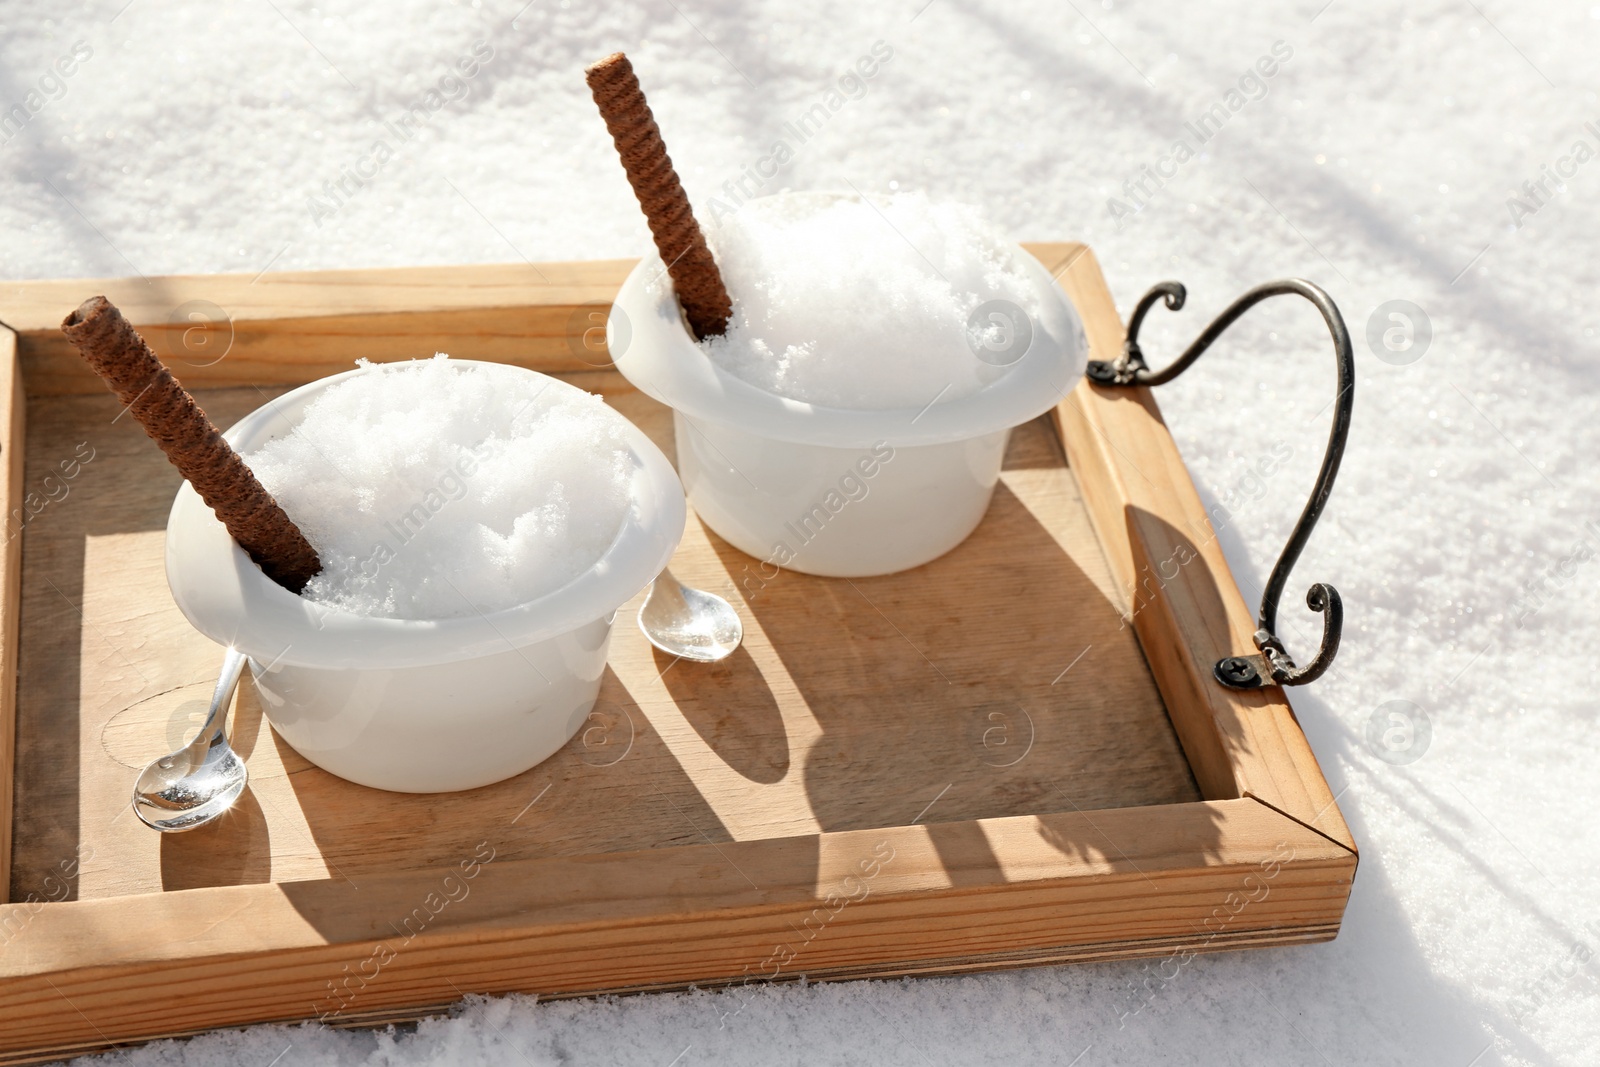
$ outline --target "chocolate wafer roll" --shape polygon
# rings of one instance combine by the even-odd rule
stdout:
[[[233,538],[269,577],[297,595],[322,566],[316,553],[300,531],[213,424],[114,305],[102,295],[89,299],[63,321],[62,331],[107,384],[227,528]]]
[[[586,69],[586,79],[616,147],[630,183],[645,214],[656,245],[672,279],[678,299],[697,338],[724,334],[732,303],[719,270],[695,218],[638,81],[626,56],[618,51]]]

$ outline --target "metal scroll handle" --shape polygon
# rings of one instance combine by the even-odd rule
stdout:
[[[1354,367],[1351,343],[1345,322],[1327,291],[1303,279],[1285,279],[1264,284],[1248,291],[1216,318],[1176,361],[1160,372],[1150,372],[1137,340],[1145,316],[1159,299],[1174,312],[1183,306],[1187,292],[1181,283],[1169,281],[1156,285],[1140,299],[1129,322],[1124,350],[1116,362],[1090,361],[1086,374],[1095,383],[1106,387],[1157,386],[1170,382],[1188,369],[1213,342],[1251,307],[1273,296],[1289,294],[1303,296],[1321,312],[1334,342],[1339,390],[1326,452],[1311,496],[1271,574],[1262,599],[1254,641],[1261,655],[1226,657],[1216,664],[1213,672],[1220,683],[1231,688],[1252,689],[1267,684],[1265,677],[1282,686],[1301,685],[1318,679],[1330,666],[1341,640],[1343,616],[1341,599],[1333,586],[1318,582],[1307,591],[1307,606],[1324,616],[1322,643],[1313,661],[1298,668],[1277,636],[1277,610],[1288,576],[1304,549],[1330,495],[1345,448],[1353,409]]]

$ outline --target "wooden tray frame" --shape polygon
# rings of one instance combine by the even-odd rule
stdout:
[[[975,842],[967,855],[945,843],[935,852],[927,825],[495,863],[476,884],[471,914],[447,913],[408,944],[404,959],[363,991],[364,1011],[340,1022],[418,1017],[471,993],[531,992],[546,996],[681,988],[751,981],[750,960],[764,960],[823,908],[830,935],[807,947],[803,971],[810,980],[936,974],[1108,958],[1176,956],[1207,950],[1326,941],[1337,935],[1358,859],[1354,842],[1282,690],[1232,691],[1213,682],[1210,667],[1220,656],[1253,652],[1253,618],[1228,569],[1200,499],[1147,388],[1104,390],[1082,382],[1054,412],[1054,422],[1199,789],[1202,802],[974,821],[948,840]],[[0,957],[0,1062],[17,1063],[228,1025],[307,1018],[329,979],[368,960],[380,932],[373,915],[403,913],[436,885],[436,872],[406,872],[379,879],[258,884],[45,904],[0,903],[0,928],[25,920],[29,931]],[[606,307],[632,262],[610,262],[23,283],[0,287],[0,497],[6,514],[23,505],[23,431],[29,397],[103,389],[61,339],[59,320],[87,294],[104,291],[150,336],[180,302],[205,299],[230,310],[235,336],[228,359],[182,375],[188,387],[301,382],[347,368],[354,357],[392,358],[398,344],[578,376],[593,368],[568,348],[573,315]],[[10,883],[21,537],[0,546],[0,894]],[[1124,330],[1093,254],[1081,244],[1027,245],[1059,279],[1083,317],[1094,359],[1119,352]],[[876,849],[894,852],[866,897],[845,907],[825,891]],[[1074,851],[1046,840],[1092,843]]]

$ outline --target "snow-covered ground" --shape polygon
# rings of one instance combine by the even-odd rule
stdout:
[[[1334,293],[1358,341],[1359,388],[1350,450],[1328,513],[1294,579],[1284,612],[1305,650],[1318,622],[1298,601],[1310,581],[1333,581],[1345,597],[1350,625],[1335,671],[1292,698],[1363,851],[1343,934],[1331,945],[1199,957],[1135,1016],[1143,964],[1106,964],[942,980],[765,989],[723,1029],[718,993],[543,1004],[497,999],[399,1036],[264,1028],[142,1048],[112,1058],[128,1063],[476,1063],[1025,1063],[1600,1064],[1600,833],[1593,670],[1600,652],[1600,374],[1594,345],[1600,301],[1600,107],[1594,79],[1600,6],[1497,0],[1182,2],[706,0],[591,6],[562,0],[392,0],[239,0],[231,2],[5,0],[0,6],[0,107],[40,105],[0,147],[0,274],[8,279],[629,256],[645,251],[649,237],[581,79],[583,64],[619,47],[633,57],[691,195],[702,205],[766,156],[773,138],[881,41],[893,54],[770,186],[919,190],[975,203],[1018,239],[1082,238],[1095,245],[1124,310],[1155,280],[1186,281],[1190,308],[1152,314],[1145,348],[1159,364],[1246,286],[1281,275],[1306,275]],[[1241,578],[1259,583],[1274,559],[1316,469],[1333,389],[1325,335],[1310,308],[1286,300],[1255,313],[1160,400],[1205,491],[1242,500],[1226,548]],[[373,145],[431,87],[447,98],[379,164]],[[1250,466],[1281,440],[1295,457],[1261,489]],[[1219,102],[1227,119],[1203,145],[1188,126]],[[372,176],[348,198],[326,194],[348,169]]]

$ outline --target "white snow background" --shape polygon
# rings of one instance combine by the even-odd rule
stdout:
[[[10,279],[638,256],[650,238],[582,79],[583,65],[619,47],[631,55],[691,196],[703,206],[880,38],[894,57],[768,187],[914,189],[974,203],[1017,239],[1083,239],[1095,246],[1124,315],[1149,284],[1171,277],[1190,286],[1189,308],[1151,313],[1145,351],[1161,365],[1246,287],[1299,274],[1332,291],[1356,335],[1359,380],[1350,449],[1331,504],[1285,596],[1284,625],[1296,650],[1309,652],[1320,624],[1300,600],[1312,581],[1332,581],[1344,595],[1349,627],[1334,671],[1291,697],[1362,850],[1343,933],[1331,944],[1198,957],[1136,1014],[1147,964],[1101,964],[947,979],[764,988],[722,1028],[733,995],[707,992],[537,1004],[524,997],[470,1002],[454,1016],[399,1034],[263,1027],[132,1049],[99,1062],[138,1064],[826,1064],[1600,1064],[1600,838],[1594,680],[1600,646],[1600,517],[1600,373],[1596,361],[1600,162],[1589,158],[1533,200],[1522,187],[1596,136],[1600,6],[1503,0],[1362,0],[754,2],[534,3],[308,0],[5,0],[0,7],[0,108],[19,102],[80,39],[93,53],[0,152],[0,274]],[[1328,428],[1333,376],[1326,335],[1311,307],[1285,298],[1253,313],[1159,400],[1208,501],[1253,493],[1250,466],[1282,440],[1295,456],[1223,533],[1229,558],[1252,601],[1310,487]],[[463,98],[450,102],[335,216],[314,223],[307,202],[478,40],[494,50]],[[1276,76],[1132,217],[1114,220],[1107,203],[1280,40],[1293,51]],[[1426,715],[1432,738],[1409,764],[1383,760],[1367,726],[1382,704],[1400,699]],[[1421,308],[1432,340],[1378,356],[1366,339],[1369,316],[1393,299]]]

